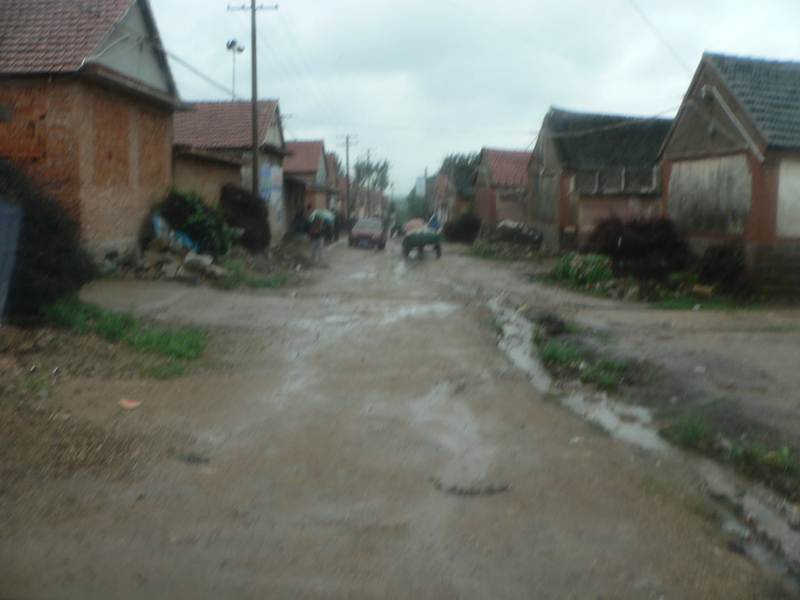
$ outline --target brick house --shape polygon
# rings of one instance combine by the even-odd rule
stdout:
[[[531,156],[531,152],[491,149],[485,148],[481,150],[475,183],[475,197],[474,210],[485,226],[492,227],[504,220],[527,221],[528,167]]]
[[[543,233],[545,244],[556,250],[573,248],[592,231],[597,220],[613,215],[626,219],[659,215],[662,211],[660,171],[658,167],[658,155],[671,126],[672,120],[580,113],[551,108],[544,119],[530,163],[530,215],[532,224]]]
[[[284,164],[284,184],[286,189],[287,203],[291,215],[295,215],[299,210],[306,210],[310,206],[311,210],[324,209],[328,208],[328,190],[327,186],[328,178],[325,148],[323,140],[291,141],[286,143],[287,155]]]
[[[147,0],[82,0],[78,2],[53,2],[49,0],[4,0],[0,6],[0,155],[23,166],[45,191],[63,201],[79,217],[83,239],[96,254],[135,245],[140,226],[152,204],[162,197],[171,180],[172,117],[174,110],[186,107],[180,101]]]
[[[252,104],[246,101],[221,101],[217,102],[198,102],[193,104],[194,110],[175,114],[173,178],[175,185],[183,189],[196,191],[210,202],[218,201],[220,188],[227,182],[252,189]],[[285,144],[278,100],[258,101],[258,129],[260,170],[259,175],[260,196],[269,204],[270,223],[273,243],[279,243],[290,224],[293,213],[288,208],[284,188],[284,158],[288,152]]]
[[[750,271],[762,282],[800,283],[800,63],[770,61],[705,53],[700,62],[662,150],[665,205],[669,215],[688,234],[696,252],[711,244],[730,240],[742,243]]]

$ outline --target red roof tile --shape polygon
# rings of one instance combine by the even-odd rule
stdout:
[[[202,102],[194,103],[195,111],[176,113],[174,119],[174,145],[187,146],[198,148],[249,148],[252,143],[252,126],[251,103],[246,101],[225,101],[223,102]],[[274,100],[259,101],[259,140],[263,143],[278,103]]]
[[[293,153],[284,159],[284,172],[291,174],[315,174],[319,171],[320,160],[324,153],[324,143],[321,139],[312,141],[290,141],[286,142],[286,151]]]
[[[101,43],[116,22],[124,15],[134,0],[1,0],[0,5],[0,73],[7,74],[40,73],[66,73],[79,71],[83,63]]]
[[[491,177],[491,181],[494,186],[514,187],[528,185],[528,166],[533,152],[490,149],[483,149],[481,157],[481,167],[488,167]]]

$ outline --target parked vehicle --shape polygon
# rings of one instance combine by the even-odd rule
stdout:
[[[363,218],[356,222],[351,231],[349,236],[348,243],[350,247],[377,247],[382,250],[385,247],[387,238],[387,232],[383,220],[379,218]]]

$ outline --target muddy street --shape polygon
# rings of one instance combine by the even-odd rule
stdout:
[[[85,475],[36,482],[26,506],[0,530],[0,599],[268,598],[596,599],[747,599],[784,597],[779,580],[730,548],[677,469],[662,477],[665,458],[611,437],[540,392],[498,347],[497,324],[487,303],[501,294],[526,294],[544,307],[571,302],[554,291],[537,296],[516,272],[462,256],[458,247],[446,248],[442,259],[406,260],[393,240],[383,252],[349,249],[345,243],[325,250],[326,267],[312,270],[308,284],[279,291],[220,291],[209,288],[136,281],[100,281],[85,288],[84,299],[165,322],[187,322],[235,334],[220,359],[227,368],[169,380],[75,380],[57,387],[48,401],[107,431],[133,432],[163,441],[164,451],[146,454],[135,477],[107,478]],[[587,319],[609,314],[609,302],[588,299],[579,310]],[[117,403],[122,396],[140,400],[138,409],[125,411]]]

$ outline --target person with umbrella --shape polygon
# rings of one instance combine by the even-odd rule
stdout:
[[[312,243],[311,254],[311,261],[317,261],[321,260],[325,239],[325,229],[327,223],[332,223],[335,217],[330,211],[322,209],[313,211],[309,217],[309,237]]]

